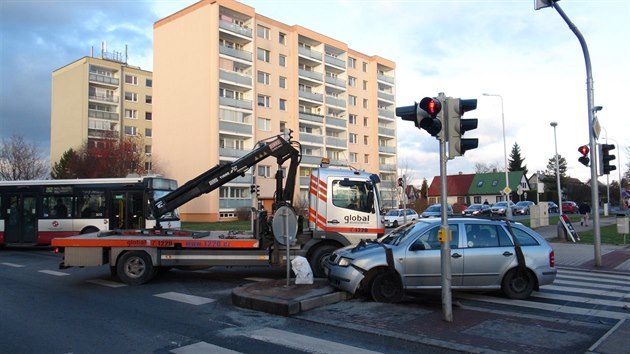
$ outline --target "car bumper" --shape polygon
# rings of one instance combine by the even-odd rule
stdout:
[[[384,222],[384,226],[388,228],[391,227],[393,227],[393,223],[391,221],[385,220]]]
[[[547,285],[552,284],[555,280],[557,274],[557,270],[554,268],[546,268],[546,269],[539,271],[539,286]]]
[[[345,267],[341,267],[337,265],[327,264],[325,266],[325,273],[331,285],[349,293],[354,294],[357,290],[361,282],[364,278],[363,274],[355,268],[351,266]]]

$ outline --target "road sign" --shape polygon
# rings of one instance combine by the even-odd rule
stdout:
[[[597,140],[598,140],[601,130],[601,126],[596,116],[594,119],[593,117],[593,122],[592,127],[593,131],[593,135],[596,141]]]
[[[507,194],[511,193],[513,191],[508,187],[506,186],[503,190],[504,193]]]

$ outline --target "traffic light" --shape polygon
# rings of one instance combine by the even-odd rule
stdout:
[[[604,175],[604,174],[608,175],[612,171],[617,169],[616,166],[610,164],[611,161],[616,159],[616,156],[610,154],[610,151],[615,149],[615,145],[611,144],[598,144],[599,149],[600,175]]]
[[[250,186],[250,191],[253,197],[254,193],[258,198],[260,196],[259,187],[259,185],[253,184],[251,185]]]
[[[589,158],[587,155],[588,155],[590,150],[588,146],[589,145],[583,145],[578,148],[578,151],[583,155],[577,160],[581,163],[586,166],[589,166],[590,159]]]
[[[402,118],[403,120],[412,121],[417,128],[426,130],[432,136],[437,137],[442,129],[442,123],[437,116],[440,113],[442,106],[441,102],[436,98],[425,97],[419,103],[415,103],[411,106],[396,107],[396,115]]]
[[[403,180],[402,178],[398,178],[397,183],[397,184],[399,187],[403,187]]]
[[[477,99],[468,99],[452,98],[448,97],[446,101],[447,109],[445,115],[445,119],[447,123],[448,134],[447,138],[449,146],[449,160],[457,156],[462,156],[466,151],[474,149],[478,147],[478,138],[462,138],[465,132],[476,129],[478,125],[478,119],[462,119],[465,112],[471,111],[477,109]]]

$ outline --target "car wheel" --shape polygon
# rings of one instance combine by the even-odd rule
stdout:
[[[507,297],[511,299],[524,299],[528,298],[531,294],[533,290],[535,285],[535,281],[531,272],[527,270],[524,274],[519,274],[518,269],[514,268],[507,273],[503,279],[501,286],[502,290]]]
[[[397,221],[394,221],[392,225],[393,225],[394,228],[397,228],[399,226]]]
[[[123,254],[117,262],[117,274],[121,281],[130,285],[138,285],[143,284],[152,279],[155,274],[151,258],[145,251],[131,251]]]
[[[309,262],[311,266],[314,277],[325,277],[324,265],[328,258],[338,247],[329,244],[327,245],[322,245],[316,248],[313,252],[309,258]]]
[[[400,302],[403,298],[404,294],[402,283],[400,278],[396,273],[387,271],[382,271],[373,278],[371,285],[371,296],[374,301],[390,303]]]

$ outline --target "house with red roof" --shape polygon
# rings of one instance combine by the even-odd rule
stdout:
[[[447,203],[454,206],[460,204],[468,205],[467,200],[470,187],[475,175],[476,174],[459,174],[457,175],[453,175],[447,176],[447,190],[448,192]],[[440,176],[435,176],[430,185],[428,191],[428,199],[429,205],[433,204],[440,203],[440,195],[441,183]]]

